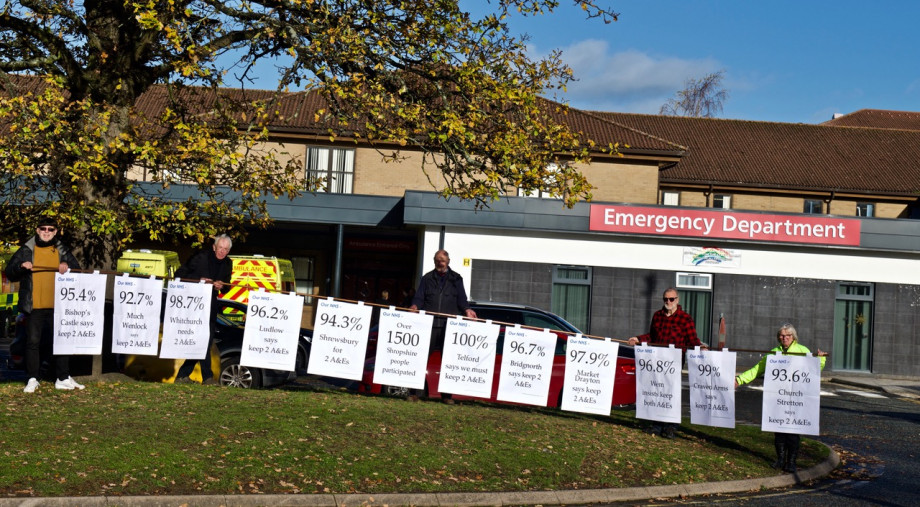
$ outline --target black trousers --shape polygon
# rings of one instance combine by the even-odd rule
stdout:
[[[176,377],[178,379],[189,377],[193,371],[196,364],[200,364],[200,368],[203,382],[213,377],[211,366],[212,357],[211,350],[214,342],[215,328],[214,330],[216,314],[210,319],[209,333],[209,337],[204,359],[199,360],[187,359],[180,368]]]
[[[28,315],[27,338],[25,354],[26,360],[26,370],[28,377],[38,379],[40,375],[40,361],[42,336],[46,330],[53,333],[53,326],[54,308],[50,309],[35,309]],[[55,365],[55,372],[57,380],[65,380],[70,376],[69,367],[70,355],[54,355]]]

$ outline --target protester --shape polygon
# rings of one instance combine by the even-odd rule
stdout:
[[[458,315],[464,315],[470,318],[476,318],[476,313],[471,309],[463,283],[462,276],[449,268],[450,259],[448,252],[442,249],[437,251],[434,257],[435,269],[429,272],[423,276],[413,298],[410,310],[422,310],[429,312]],[[443,351],[446,329],[446,317],[435,315],[433,321],[430,351]],[[451,393],[441,393],[442,399],[445,403],[454,404]],[[414,392],[409,398],[412,401],[418,401],[418,395]]]
[[[629,338],[628,343],[633,346],[639,343],[645,343],[656,346],[667,346],[673,344],[676,348],[680,348],[685,356],[686,349],[698,346],[708,351],[708,347],[699,340],[692,317],[680,308],[678,291],[674,288],[668,288],[663,293],[663,307],[655,312],[652,316],[649,333]],[[666,438],[674,438],[677,424],[671,423],[655,423],[646,432],[660,435]]]
[[[774,443],[777,459],[772,466],[777,469],[781,469],[785,472],[793,473],[797,471],[796,462],[800,444],[801,436],[797,434],[783,433],[776,432],[774,436]],[[781,325],[777,333],[777,338],[779,345],[771,350],[771,355],[780,351],[784,354],[804,355],[810,353],[809,349],[799,343],[796,329],[789,322]],[[764,375],[766,368],[767,356],[764,356],[755,366],[735,377],[735,387],[749,383],[759,376]],[[819,349],[816,355],[819,359],[821,370],[825,365],[827,353]]]
[[[214,341],[215,327],[215,321],[217,313],[217,299],[219,295],[229,290],[232,272],[232,262],[228,255],[232,246],[232,240],[228,235],[224,234],[216,237],[211,250],[203,250],[194,255],[176,271],[175,277],[181,279],[203,280],[213,285],[211,308],[209,323],[209,338],[205,358],[201,360],[186,360],[177,374],[175,382],[180,383],[192,382],[189,377],[197,363],[200,367],[203,383],[210,384],[214,382],[211,366],[211,349]]]
[[[56,220],[49,217],[42,217],[38,223],[35,235],[19,248],[10,260],[6,270],[7,277],[12,281],[20,283],[18,306],[20,312],[27,315],[26,371],[28,380],[23,392],[32,393],[39,387],[40,352],[42,336],[45,330],[53,330],[56,273],[64,274],[70,269],[80,269],[79,263],[66,246],[57,238],[58,229]],[[62,390],[85,389],[84,385],[77,383],[69,374],[70,355],[55,355],[55,388]]]

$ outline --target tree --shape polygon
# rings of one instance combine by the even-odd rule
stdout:
[[[536,62],[526,56],[525,39],[509,34],[507,16],[552,13],[559,0],[494,0],[494,11],[477,20],[459,8],[459,0],[91,0],[82,2],[6,0],[0,15],[0,205],[4,218],[0,238],[8,240],[32,225],[39,214],[56,216],[68,226],[88,264],[111,265],[118,252],[138,237],[192,238],[199,243],[214,232],[267,224],[266,197],[294,196],[306,186],[296,160],[285,162],[285,154],[260,149],[269,134],[268,125],[282,121],[274,107],[292,85],[320,94],[327,104],[314,115],[332,139],[353,138],[383,147],[408,147],[426,153],[426,171],[443,194],[486,203],[511,186],[563,195],[568,205],[590,197],[591,186],[572,164],[589,159],[589,151],[616,147],[598,147],[566,127],[564,107],[540,97],[564,86],[572,77],[557,52]],[[245,83],[259,60],[282,61],[277,94],[228,92],[220,87],[230,71]],[[616,14],[590,0],[572,0],[590,16],[616,21]],[[155,111],[145,110],[139,98],[161,93],[168,107]],[[196,191],[182,199],[167,191],[178,181],[194,183]],[[145,171],[152,184],[135,184],[130,171]]]
[[[691,78],[685,81],[685,89],[677,92],[676,97],[668,100],[660,109],[661,115],[707,118],[712,118],[722,112],[724,102],[728,97],[728,92],[722,86],[722,81],[724,77],[724,71],[720,71],[709,74],[698,80]]]

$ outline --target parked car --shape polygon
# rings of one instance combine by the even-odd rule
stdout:
[[[550,312],[534,307],[524,305],[488,302],[470,302],[479,319],[489,319],[496,323],[505,324],[517,324],[539,328],[548,328],[558,336],[554,355],[550,385],[546,406],[556,408],[561,405],[566,357],[567,338],[581,332],[573,325],[561,317]],[[615,379],[612,406],[633,405],[636,399],[635,356],[633,347],[620,343],[615,369]],[[377,332],[370,332],[368,354],[362,379],[358,387],[358,391],[370,393],[381,393],[399,396],[409,395],[408,389],[394,386],[384,386],[373,382]],[[423,395],[430,398],[439,399],[438,384],[440,376],[441,354],[438,350],[430,354]],[[495,373],[490,397],[487,401],[501,403],[497,398],[499,371],[501,365],[505,326],[502,326],[498,339],[496,352]],[[479,399],[453,394],[454,400]]]
[[[215,344],[220,360],[219,372],[215,377],[222,386],[249,388],[272,387],[294,380],[298,374],[305,372],[309,355],[312,331],[301,328],[294,372],[248,367],[240,364],[247,305],[233,301],[218,299],[215,333]],[[112,322],[112,303],[106,301],[105,324],[103,336],[103,372],[119,371],[140,380],[172,382],[183,360],[166,359],[150,356],[113,354],[111,350]],[[27,317],[21,313],[17,320],[17,335],[10,347],[9,368],[14,369],[24,369],[24,348],[26,337]],[[42,377],[49,378],[53,372],[53,362],[49,361],[52,348],[52,337],[50,331],[42,339]],[[92,356],[72,356],[71,363],[71,373],[76,376],[89,375],[92,370]],[[234,312],[224,312],[225,308]],[[164,314],[161,310],[161,320]]]
[[[249,388],[269,387],[295,380],[298,374],[306,371],[312,336],[312,331],[304,329],[300,330],[295,368],[292,372],[243,366],[240,362],[247,305],[235,301],[218,299],[218,307],[217,326],[215,332],[215,342],[220,352],[221,364],[219,383],[225,386]],[[233,308],[238,311],[232,316],[224,310]]]

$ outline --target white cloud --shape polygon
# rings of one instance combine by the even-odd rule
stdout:
[[[683,89],[687,78],[699,78],[721,69],[720,62],[710,58],[688,60],[675,57],[654,56],[634,49],[612,53],[606,40],[588,39],[562,49],[563,59],[572,69],[577,81],[570,83],[564,97],[574,106],[586,109],[657,114],[660,107],[678,91]]]

